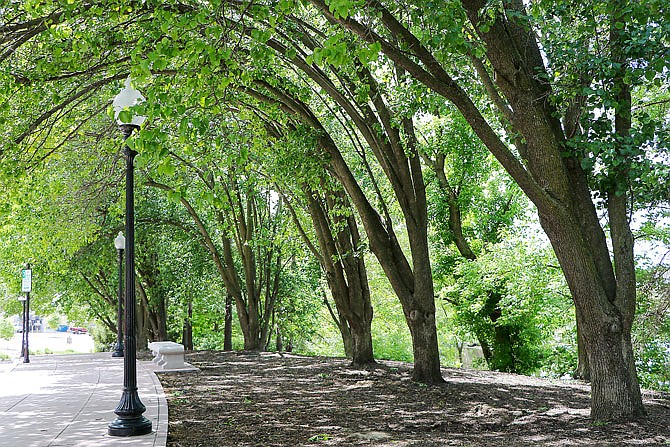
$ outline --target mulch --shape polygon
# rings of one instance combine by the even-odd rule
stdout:
[[[160,374],[169,409],[168,447],[316,446],[470,446],[518,447],[524,446],[670,446],[670,394],[646,392],[644,396],[648,417],[644,420],[625,423],[597,423],[589,418],[589,385],[575,381],[549,380],[519,375],[467,369],[443,369],[445,385],[425,386],[411,381],[411,364],[383,361],[368,369],[352,368],[346,359],[301,356],[289,354],[239,352],[198,351],[186,355],[186,361],[199,368],[201,372]]]

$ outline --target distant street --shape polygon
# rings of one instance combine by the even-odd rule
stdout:
[[[94,343],[92,337],[88,334],[74,334],[63,332],[48,331],[46,332],[37,332],[29,334],[29,348],[31,353],[39,354],[52,353],[92,353],[94,349]],[[0,339],[0,353],[8,355],[13,359],[20,357],[21,343],[21,334],[17,332],[11,340]],[[68,337],[70,341],[68,344]]]

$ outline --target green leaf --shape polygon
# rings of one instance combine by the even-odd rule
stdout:
[[[167,193],[168,200],[173,203],[177,204],[181,201],[182,195],[179,191],[171,190]]]
[[[329,4],[329,9],[334,15],[336,19],[342,18],[345,19],[349,16],[349,13],[353,6],[353,2],[349,0],[331,0]]]
[[[133,114],[130,110],[126,109],[123,110],[119,112],[118,118],[121,122],[125,123],[129,123],[131,122],[133,118]]]

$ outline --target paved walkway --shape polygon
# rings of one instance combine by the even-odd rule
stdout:
[[[140,361],[137,368],[137,380],[140,399],[147,409],[143,415],[153,423],[153,431],[149,435],[130,437],[112,437],[107,434],[107,425],[116,418],[114,411],[122,394],[123,378],[123,359],[111,357],[110,353],[31,356],[29,364],[3,362],[0,367],[0,447],[102,447],[131,445],[135,447],[162,447],[166,446],[168,417],[166,401],[161,384],[153,371],[153,363]]]

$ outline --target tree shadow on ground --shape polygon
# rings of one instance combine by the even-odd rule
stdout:
[[[264,353],[228,353],[204,351],[187,355],[187,360],[202,370],[198,373],[161,374],[160,378],[167,396],[169,408],[168,447],[228,446],[340,446],[345,445],[406,446],[587,446],[669,445],[670,399],[661,393],[645,393],[645,403],[650,417],[640,422],[599,424],[589,420],[589,386],[582,383],[544,380],[525,376],[474,370],[444,369],[445,385],[428,387],[412,382],[410,364],[386,361],[371,369],[354,369],[343,359],[305,357]]]

